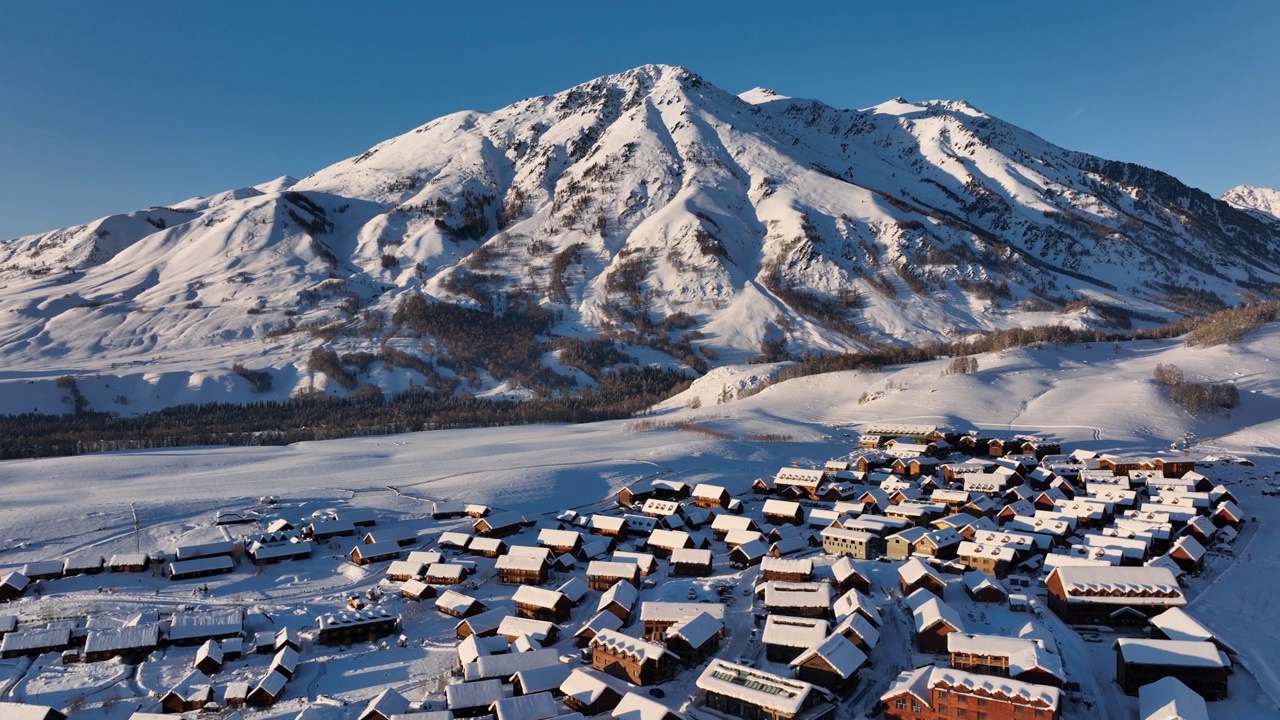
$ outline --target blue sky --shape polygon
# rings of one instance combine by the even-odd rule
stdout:
[[[684,65],[725,90],[739,92],[759,85],[841,107],[866,107],[899,95],[911,100],[962,99],[1062,146],[1155,167],[1216,195],[1239,183],[1279,188],[1280,4],[1272,0],[1223,2],[1079,0],[1067,3],[985,1],[976,3],[753,2],[360,3],[309,1],[190,3],[187,2],[0,2],[0,239],[80,223],[102,216],[264,182],[281,175],[303,176],[440,115],[463,109],[487,110],[650,62]]]

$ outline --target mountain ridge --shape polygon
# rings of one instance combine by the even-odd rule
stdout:
[[[1279,226],[1268,220],[1265,192],[1212,198],[1159,171],[1066,150],[961,101],[890,101],[862,110],[843,110],[757,88],[735,96],[680,67],[648,65],[488,112],[464,111],[438,118],[301,179],[288,178],[0,243],[0,351],[12,369],[0,383],[38,380],[12,407],[61,408],[56,376],[107,373],[124,390],[103,407],[104,387],[92,405],[127,413],[162,403],[247,397],[235,363],[260,368],[273,376],[273,398],[306,391],[346,394],[350,389],[310,361],[315,350],[377,358],[346,367],[354,377],[391,392],[430,384],[483,395],[527,396],[536,375],[556,393],[568,390],[548,372],[587,386],[593,382],[549,344],[511,366],[459,363],[449,340],[394,321],[411,297],[499,318],[511,308],[550,313],[540,336],[613,339],[637,361],[692,369],[807,352],[835,352],[931,342],[968,333],[1059,322],[1082,326],[1185,315],[1272,295],[1280,278]]]

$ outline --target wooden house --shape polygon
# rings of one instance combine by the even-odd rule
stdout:
[[[947,635],[954,633],[962,633],[966,630],[963,621],[958,611],[936,597],[931,597],[913,610],[916,646],[919,651],[925,653],[947,653]]]
[[[956,557],[960,544],[964,538],[954,528],[942,528],[929,531],[918,539],[913,546],[914,553],[922,556],[943,559],[950,559]]]
[[[704,483],[700,483],[693,488],[692,498],[696,506],[704,508],[727,508],[731,498],[727,489],[721,486]]]
[[[1165,567],[1093,566],[1064,566],[1055,567],[1045,580],[1050,608],[1068,624],[1099,624],[1110,625],[1147,624],[1145,619],[1174,607],[1184,607],[1187,601],[1173,573]]]
[[[965,572],[962,579],[966,594],[976,602],[987,603],[1005,603],[1008,599],[1008,594],[992,575],[980,571]]]
[[[828,690],[837,694],[843,694],[854,687],[858,680],[858,671],[867,661],[867,655],[842,635],[834,633],[794,658],[790,663],[796,678]]]
[[[902,594],[906,596],[918,589],[926,589],[940,598],[944,597],[946,583],[938,574],[923,561],[918,558],[910,558],[898,568],[899,583]]]
[[[85,662],[97,662],[119,657],[129,664],[137,664],[159,646],[160,632],[158,623],[145,623],[143,624],[120,627],[91,629],[87,632],[81,656]]]
[[[468,574],[466,566],[456,563],[433,563],[425,568],[422,575],[422,582],[433,585],[456,585],[462,583]]]
[[[486,611],[487,607],[480,601],[467,595],[451,590],[446,590],[440,594],[435,603],[437,610],[452,617],[463,619],[477,615]]]
[[[946,636],[951,668],[1060,688],[1064,685],[1065,677],[1061,657],[1046,650],[1041,643],[1031,639],[957,632]]]
[[[30,582],[29,578],[20,572],[15,571],[0,575],[0,602],[7,602],[16,599],[21,596]]]
[[[502,679],[492,678],[446,685],[445,690],[446,706],[454,718],[480,717],[488,715],[493,703],[505,697]]]
[[[838,621],[833,631],[842,635],[862,651],[869,655],[874,649],[878,643],[880,634],[878,628],[861,614],[853,614]]]
[[[588,566],[586,573],[587,582],[591,590],[603,591],[608,589],[619,581],[626,581],[638,587],[640,574],[638,565],[632,562],[593,560]]]
[[[497,558],[495,566],[498,582],[508,584],[525,584],[542,585],[548,581],[551,570],[551,565],[548,559],[528,556],[507,554]]]
[[[601,630],[618,630],[623,627],[624,621],[617,613],[603,609],[587,621],[574,635],[576,647],[584,648],[588,646],[592,638]]]
[[[553,590],[549,590],[528,585],[521,585],[513,596],[516,614],[521,617],[558,623],[564,622],[569,619],[572,603],[563,593]]]
[[[673,653],[686,665],[697,665],[714,653],[724,635],[724,624],[709,613],[700,613],[695,616],[671,626],[666,632],[665,642],[667,649]]]
[[[392,720],[393,716],[399,717],[409,712],[409,700],[393,689],[387,688],[372,699],[361,714],[357,716],[359,720]]]
[[[762,584],[764,595],[764,605],[770,612],[798,617],[825,618],[830,614],[832,603],[831,585],[825,583],[805,582],[797,583],[773,581]]]
[[[770,662],[781,663],[788,663],[803,652],[819,643],[827,636],[829,628],[828,622],[821,618],[804,618],[771,614],[766,617],[761,642],[765,648],[767,658]]]
[[[1210,702],[1228,697],[1228,677],[1232,671],[1232,662],[1214,643],[1203,641],[1182,641],[1135,638],[1121,638],[1116,641],[1116,681],[1127,694],[1137,694],[1141,687],[1166,677],[1174,677]]]
[[[761,581],[808,582],[813,579],[814,567],[812,559],[790,559],[775,557],[770,555],[762,558],[760,574]]]
[[[382,543],[368,544],[358,544],[350,551],[350,559],[352,563],[362,566],[377,562],[399,559],[403,547],[397,542],[391,541]]]
[[[150,559],[146,553],[119,553],[111,556],[108,562],[108,566],[111,572],[115,573],[120,572],[145,572],[150,564]]]
[[[614,516],[595,514],[589,518],[587,529],[591,534],[621,539],[627,535],[627,527],[625,518]]]
[[[248,705],[256,707],[268,707],[275,704],[285,690],[288,678],[278,672],[269,671],[255,686],[246,699]]]
[[[582,549],[583,543],[582,534],[576,531],[566,530],[544,529],[539,532],[536,542],[540,546],[549,548],[557,555],[578,553]]]
[[[173,581],[196,579],[229,573],[234,570],[234,561],[230,556],[220,555],[173,562],[168,565],[168,578]]]
[[[401,597],[415,601],[420,601],[427,599],[435,598],[437,593],[436,588],[418,579],[411,579],[402,583],[400,590]]]
[[[508,544],[502,538],[488,537],[476,537],[471,539],[466,549],[473,555],[481,557],[496,558],[507,553],[509,549]]]
[[[580,717],[607,713],[615,709],[629,690],[629,685],[622,679],[594,668],[575,668],[561,684],[559,689],[566,707],[578,713]]]
[[[373,609],[346,613],[327,614],[317,618],[317,629],[316,642],[322,645],[347,645],[363,641],[372,641],[397,632],[400,626],[400,618],[381,609]]]
[[[522,515],[512,512],[506,512],[482,518],[473,525],[473,529],[477,535],[488,537],[506,537],[521,531],[527,521]]]
[[[871,584],[868,576],[857,569],[847,556],[840,556],[831,567],[835,588],[841,594],[851,589],[856,589],[868,595],[871,591]]]
[[[631,637],[617,631],[603,630],[595,635],[590,644],[593,668],[636,685],[652,685],[668,681],[674,674],[678,658],[659,644]]]
[[[221,644],[213,640],[207,640],[198,649],[194,664],[195,669],[207,676],[214,676],[222,667],[224,660]]]
[[[649,535],[646,546],[651,553],[657,557],[665,558],[669,557],[672,551],[678,548],[693,548],[695,545],[694,541],[687,532],[658,529],[654,529]]]
[[[670,557],[671,576],[691,576],[704,577],[710,575],[713,571],[713,552],[708,549],[702,549],[681,548],[672,551]]]
[[[765,522],[776,525],[782,524],[801,525],[805,523],[804,509],[798,502],[775,499],[770,499],[765,501],[763,508],[763,516]]]
[[[602,594],[597,608],[599,612],[607,612],[616,616],[625,624],[629,624],[639,595],[637,588],[631,583],[620,580]]]
[[[725,616],[725,606],[720,603],[682,603],[648,601],[641,603],[640,616],[643,627],[643,637],[648,640],[661,643],[666,636],[667,630],[674,625],[702,613],[707,613],[723,624]]]

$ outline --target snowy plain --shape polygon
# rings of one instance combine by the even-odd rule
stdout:
[[[648,430],[635,421],[445,431],[255,448],[185,448],[0,463],[0,569],[80,554],[167,550],[179,545],[226,539],[253,528],[214,526],[214,512],[254,510],[295,521],[332,509],[372,508],[384,527],[416,530],[425,548],[441,530],[467,528],[464,520],[431,521],[430,501],[459,499],[542,519],[568,508],[590,513],[610,508],[616,490],[641,478],[656,476],[724,485],[751,505],[748,484],[790,464],[813,466],[854,453],[860,424],[893,421],[1044,435],[1072,448],[1125,453],[1167,453],[1171,444],[1193,434],[1192,455],[1207,462],[1201,472],[1226,483],[1252,517],[1231,558],[1214,555],[1205,574],[1189,583],[1190,611],[1240,652],[1230,700],[1209,704],[1214,719],[1280,717],[1280,632],[1268,615],[1280,584],[1273,548],[1280,542],[1279,498],[1261,496],[1280,468],[1280,329],[1270,325],[1237,345],[1190,349],[1175,340],[1027,348],[977,356],[979,370],[969,375],[943,375],[947,361],[806,377],[766,387],[750,397],[720,402],[772,375],[780,366],[720,368],[646,417],[659,425]],[[0,608],[0,614],[45,619],[88,616],[105,623],[137,613],[186,607],[242,606],[260,627],[314,628],[317,615],[340,609],[349,596],[379,585],[385,565],[353,566],[344,557],[358,539],[345,538],[305,560],[268,566],[258,574],[250,566],[196,583],[170,581],[147,574],[87,576],[42,582],[39,591]],[[244,713],[250,720],[291,720],[309,703],[323,720],[353,720],[376,693],[392,687],[413,700],[440,701],[457,646],[452,619],[398,598],[390,585],[383,606],[402,615],[408,643],[305,649],[302,666],[277,706]],[[79,707],[72,720],[122,720],[136,709],[157,711],[148,693],[162,694],[186,675],[196,649],[169,647],[134,669],[115,661],[61,665],[54,656],[0,661],[0,698]],[[1061,645],[1067,671],[1095,696],[1095,708],[1068,707],[1066,717],[1131,718],[1138,704],[1115,686],[1111,644],[1086,644],[1046,612],[1045,621]],[[866,712],[898,670],[933,661],[913,653],[903,611],[891,598],[892,566],[870,563],[877,602],[902,625],[887,631],[858,692],[845,708],[848,718]],[[1150,378],[1156,363],[1175,363],[1192,379],[1236,382],[1241,394],[1239,408],[1193,419],[1167,402]],[[661,580],[642,599],[684,600],[687,592],[708,593],[716,582],[750,583],[752,571],[737,573],[717,556],[715,577]],[[736,605],[722,658],[760,652],[749,639],[749,609]],[[977,625],[1004,631],[1031,618],[966,607],[958,588],[949,588]],[[489,606],[508,607],[512,588],[488,581],[475,591]],[[685,670],[667,689],[673,707],[689,694],[698,671]],[[259,676],[267,660],[250,658],[224,672],[248,681]],[[679,419],[717,431],[718,437],[662,425]],[[575,609],[566,637],[592,613]],[[510,542],[532,543],[535,530]],[[556,645],[572,654],[572,640]]]

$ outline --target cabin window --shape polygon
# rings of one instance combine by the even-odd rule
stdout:
[[[901,697],[896,699],[895,704],[895,708],[901,710],[906,709],[906,699]]]

